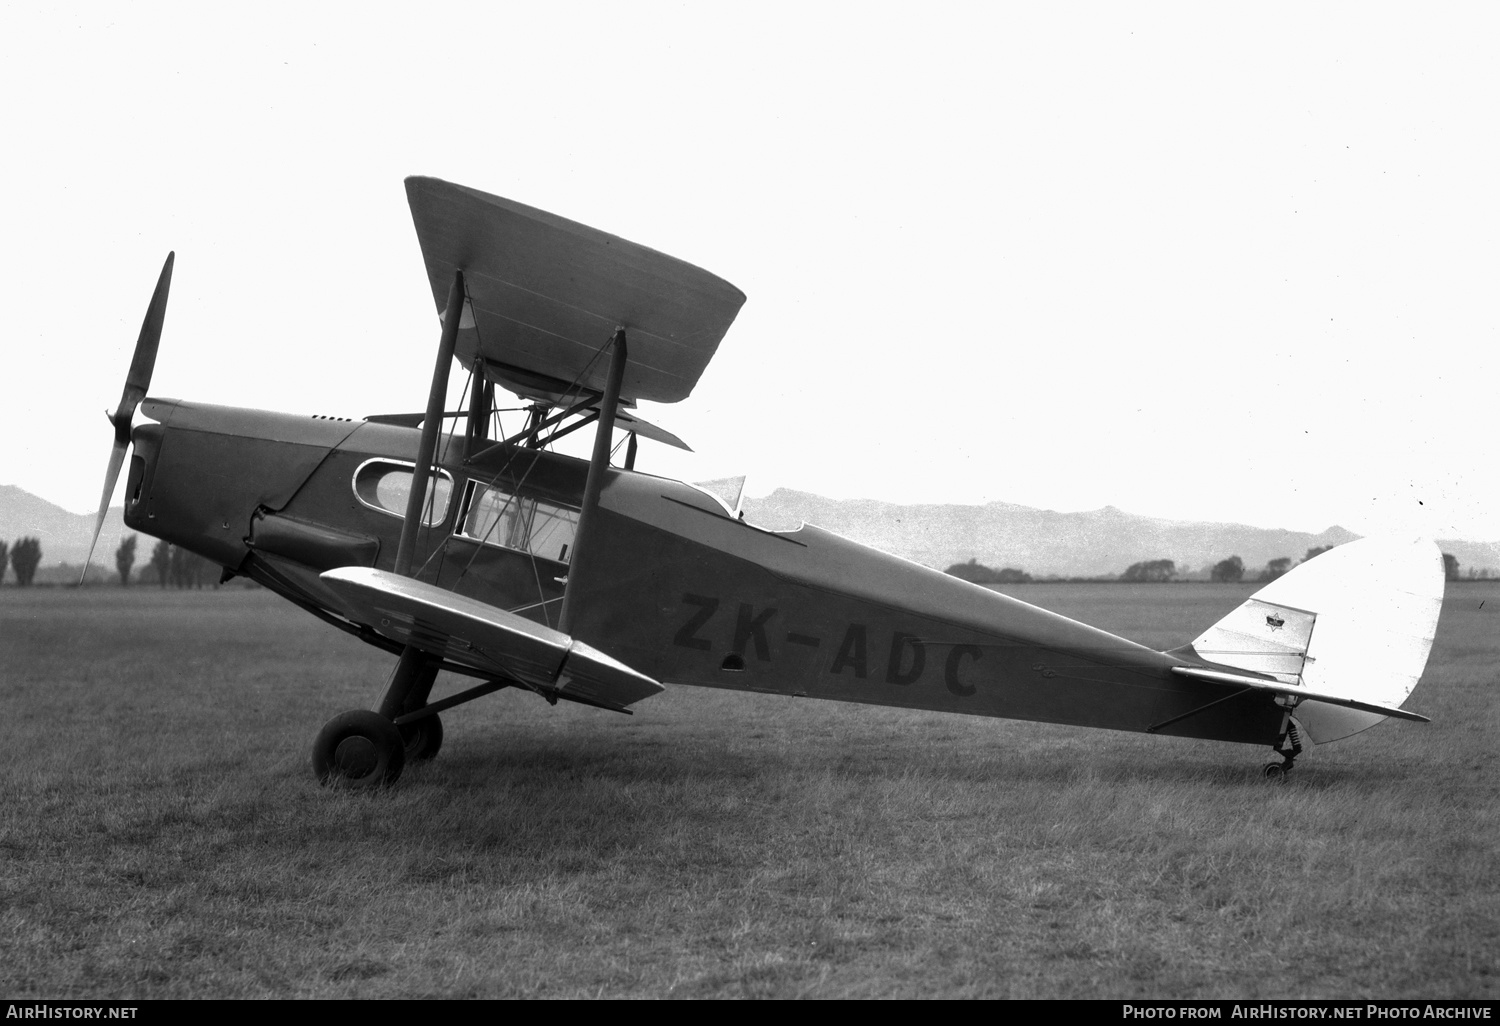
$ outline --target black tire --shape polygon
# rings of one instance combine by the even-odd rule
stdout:
[[[1286,769],[1282,763],[1268,763],[1263,768],[1263,774],[1266,779],[1278,782],[1285,782],[1286,776]]]
[[[404,752],[406,761],[427,761],[435,757],[440,749],[443,741],[443,726],[439,716],[435,714],[399,727],[404,743]]]
[[[323,727],[315,741],[312,756],[313,769],[320,783],[328,786],[358,789],[373,789],[393,784],[399,777],[405,765],[405,745],[400,731],[390,720],[370,710],[354,710],[337,715]]]

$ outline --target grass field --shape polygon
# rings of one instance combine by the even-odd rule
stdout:
[[[311,738],[331,714],[375,703],[393,662],[261,591],[0,589],[0,733],[5,745],[0,812],[0,997],[511,996],[1500,997],[1500,768],[1496,759],[1500,584],[1451,585],[1431,663],[1409,706],[1435,718],[1430,726],[1394,722],[1305,754],[1285,787],[1261,780],[1267,749],[673,687],[626,717],[506,691],[445,715],[447,743],[435,763],[409,769],[397,789],[372,795],[322,791],[307,767]],[[1158,647],[1180,644],[1242,600],[1249,586],[1034,586],[1010,593]]]

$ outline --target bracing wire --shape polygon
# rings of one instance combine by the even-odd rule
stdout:
[[[568,407],[584,394],[582,381],[590,374],[611,343],[606,343],[595,350],[587,364],[582,368],[559,398],[559,406]],[[454,588],[468,574],[484,543],[489,543],[490,535],[505,517],[514,501],[519,505],[520,498],[516,493],[507,494],[506,502],[488,526],[464,565],[454,583]],[[504,462],[484,483],[485,490],[494,490],[496,485],[522,450],[518,448],[510,453]],[[529,558],[538,594],[542,594],[542,584],[536,555],[530,548],[530,531],[528,531],[526,554]],[[508,611],[512,612],[542,607],[545,622],[551,627],[551,617],[546,607],[558,599],[547,599],[540,602],[524,604]],[[517,493],[539,461],[534,457],[515,486]],[[460,511],[466,518],[469,510],[465,509]],[[499,410],[495,410],[497,422]]]

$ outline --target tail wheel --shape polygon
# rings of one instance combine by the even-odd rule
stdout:
[[[403,740],[405,759],[409,761],[429,761],[437,755],[443,740],[443,726],[438,714],[434,714],[398,727]]]
[[[406,746],[400,730],[388,719],[370,710],[354,710],[337,715],[323,727],[315,740],[312,756],[314,773],[322,784],[333,787],[371,789],[393,784],[399,777],[405,764]]]
[[[1289,713],[1286,717],[1285,732],[1277,746],[1272,750],[1282,757],[1282,761],[1278,763],[1268,763],[1263,768],[1263,775],[1268,779],[1284,783],[1292,768],[1295,760],[1303,751],[1300,739],[1300,734],[1296,720]]]

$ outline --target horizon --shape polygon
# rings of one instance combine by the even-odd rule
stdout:
[[[766,497],[746,496],[750,522],[770,531],[793,531],[810,523],[859,543],[940,570],[967,562],[1020,568],[1038,581],[1118,579],[1127,563],[1166,558],[1178,566],[1172,580],[1202,580],[1228,556],[1243,556],[1246,568],[1272,567],[1279,558],[1299,564],[1299,554],[1353,542],[1365,536],[1336,524],[1315,532],[1242,523],[1153,518],[1110,506],[1088,511],[1056,511],[994,500],[984,504],[949,503],[912,505],[865,499],[839,499],[780,486]],[[10,495],[50,508],[18,534],[33,534],[43,541],[43,571],[73,571],[79,568],[94,514],[69,511],[16,485],[0,485],[0,498]],[[1456,560],[1466,578],[1489,579],[1500,569],[1500,544],[1458,538],[1428,538]],[[109,553],[128,537],[151,534],[123,523],[123,507],[113,506],[89,570],[111,578]],[[994,530],[976,535],[974,516]],[[921,508],[932,513],[931,521],[910,514]],[[990,508],[1004,507],[997,522]]]
[[[248,22],[226,9],[8,10],[0,15],[0,79],[14,98],[4,181],[14,196],[0,250],[12,299],[0,311],[13,387],[0,419],[11,445],[0,474],[70,511],[96,507],[111,435],[98,411],[116,404],[145,306],[166,251],[179,255],[151,393],[228,405],[355,417],[422,408],[439,325],[401,186],[406,175],[430,175],[523,202],[678,257],[730,280],[750,297],[688,402],[640,409],[700,452],[643,448],[641,470],[688,481],[746,474],[759,495],[780,487],[905,504],[1002,502],[1075,513],[1110,506],[1164,519],[1500,541],[1500,496],[1490,411],[1500,374],[1500,331],[1487,298],[1500,261],[1485,241],[1500,233],[1500,141],[1485,132],[1500,74],[1486,47],[1500,12],[1482,7],[1349,17],[1342,8],[1260,7],[1251,16],[1190,6],[1005,8],[964,3],[915,14],[898,7],[689,8],[648,1],[620,7],[465,8],[459,39],[434,20],[285,6]]]
[[[746,488],[744,499],[765,500],[779,491],[791,492],[827,501],[842,503],[872,502],[901,507],[928,506],[947,506],[980,508],[992,505],[1004,505],[1060,515],[1075,515],[1114,511],[1134,518],[1211,526],[1241,527],[1264,531],[1281,531],[1318,536],[1341,530],[1361,537],[1365,535],[1337,523],[1316,529],[1250,523],[1243,520],[1188,520],[1179,518],[1159,517],[1134,511],[1111,503],[1089,509],[1067,510],[1027,505],[1003,499],[992,499],[981,502],[939,502],[921,501],[903,502],[867,496],[837,497],[814,491],[782,485],[778,485],[763,494],[752,494],[754,489]],[[93,517],[99,511],[71,509],[49,498],[13,483],[0,483],[0,488],[14,488],[75,517]],[[1485,544],[1485,539],[1453,538],[1448,540]],[[110,505],[109,511],[123,513],[124,507],[123,503]]]

